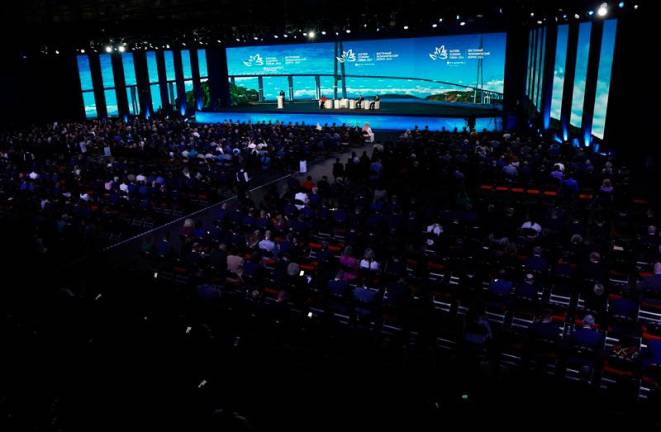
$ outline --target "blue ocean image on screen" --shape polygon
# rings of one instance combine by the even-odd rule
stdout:
[[[77,55],[77,62],[79,73],[85,117],[89,119],[97,117],[97,114],[95,98],[93,90],[93,84],[89,62],[89,57],[86,55]]]
[[[150,85],[150,91],[152,107],[154,111],[155,112],[161,109],[162,107],[161,97],[160,90],[160,85],[158,84],[154,84]]]
[[[568,40],[568,25],[559,25],[557,30],[556,53],[555,58],[551,105],[551,118],[560,119],[562,107],[563,92]]]
[[[378,94],[382,97],[414,98],[435,100],[434,96],[455,92],[457,102],[472,102],[463,92],[473,94],[473,87],[503,94],[506,37],[504,33],[425,37],[421,38],[354,41],[342,42],[342,52],[335,56],[335,43],[330,42],[284,45],[237,47],[227,49],[227,63],[229,77],[236,77],[236,84],[254,91],[258,90],[257,80],[239,82],[238,76],[283,75],[283,81],[271,81],[279,87],[268,86],[264,76],[264,99],[273,100],[282,88],[287,94],[286,75],[294,75],[294,99],[316,99],[315,75],[321,75],[322,93],[328,97],[333,97],[333,77],[337,56],[339,76],[343,64],[346,76],[345,86],[347,97],[370,97]],[[478,74],[478,58],[482,58],[482,73]],[[342,87],[341,80],[338,84],[338,95]]]
[[[198,56],[198,63],[199,75],[202,81],[205,81],[208,76],[207,59],[206,54],[206,50],[204,49],[199,49],[197,50]]]
[[[582,120],[584,100],[588,63],[590,43],[590,38],[592,23],[587,22],[580,24],[577,46],[577,50],[574,81],[570,120],[570,124],[580,128],[582,124]]]
[[[165,65],[166,81],[172,81],[176,80],[173,51],[169,50],[164,51],[164,59]]]
[[[107,115],[110,117],[115,117],[119,115],[117,100],[117,96],[114,88],[115,84],[111,58],[110,54],[103,54],[99,56],[101,68],[101,72],[104,89],[104,95],[106,102]]]
[[[101,69],[101,73],[103,85],[104,88],[113,88],[115,85],[114,77],[111,58],[109,54],[103,54],[99,56]]]
[[[76,57],[79,71],[79,75],[81,86],[81,91],[89,90],[93,90],[93,83],[90,68],[88,55],[80,55]]]
[[[613,63],[617,26],[617,19],[605,20],[603,27],[597,83],[596,86],[596,95],[592,128],[592,134],[598,138],[603,139],[606,125],[606,116]]]
[[[157,83],[159,82],[157,62],[156,55],[156,51],[148,51],[146,54],[148,74],[150,83]]]
[[[96,118],[98,114],[97,115],[96,104],[95,99],[93,91],[86,91],[82,93],[85,115],[85,117],[88,119]]]
[[[539,112],[541,109],[542,97],[542,93],[543,87],[545,62],[546,46],[546,27],[543,27],[540,31],[540,39],[541,37],[540,45],[538,65],[536,89],[535,104]]]
[[[133,53],[122,53],[122,60],[125,82],[127,86],[133,85],[137,85],[137,81],[135,71],[134,61],[133,57]]]
[[[106,101],[107,116],[111,117],[117,117],[119,114],[116,94],[115,89],[109,89],[104,90],[104,94]]]
[[[190,54],[189,50],[181,50],[180,55],[181,53],[181,60],[182,64],[183,76],[184,79],[188,79],[192,78],[192,70],[191,65]]]

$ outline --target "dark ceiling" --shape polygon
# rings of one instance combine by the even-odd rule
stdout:
[[[92,41],[103,43],[122,40],[132,43],[143,39],[157,42],[178,40],[235,42],[238,37],[241,42],[260,41],[272,34],[290,32],[297,34],[308,29],[327,30],[329,35],[351,28],[353,34],[374,34],[377,28],[383,33],[396,31],[401,34],[403,25],[408,25],[411,32],[431,31],[431,25],[444,17],[444,22],[436,25],[440,29],[452,30],[457,13],[473,27],[482,25],[499,26],[531,22],[544,18],[552,19],[563,14],[585,13],[589,9],[597,8],[601,1],[570,0],[333,0],[85,0],[16,0],[2,2],[3,31],[11,31],[12,38],[23,48],[46,44],[64,47],[85,47]],[[536,16],[529,16],[532,10]]]

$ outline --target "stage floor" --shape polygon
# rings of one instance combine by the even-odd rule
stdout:
[[[330,114],[373,115],[420,116],[458,117],[467,118],[472,116],[479,117],[491,117],[500,115],[503,107],[499,105],[489,105],[420,101],[414,101],[406,99],[382,99],[380,110],[348,109],[320,109],[317,101],[302,101],[286,102],[283,110],[278,110],[275,103],[267,102],[234,107],[228,110],[233,112],[256,113],[275,113],[302,114]]]
[[[243,123],[274,123],[314,125],[343,125],[361,127],[368,123],[374,131],[401,131],[409,129],[428,127],[432,131],[449,130],[462,130],[468,127],[468,121],[466,117],[443,116],[424,116],[408,115],[378,114],[374,111],[364,111],[348,110],[324,110],[307,113],[282,112],[282,110],[266,112],[241,112],[234,110],[219,112],[196,112],[195,121],[199,123],[221,123],[229,121]],[[475,117],[475,129],[479,131],[485,130],[492,131],[502,131],[502,119],[499,115],[488,117]]]

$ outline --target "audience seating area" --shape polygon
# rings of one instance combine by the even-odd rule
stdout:
[[[25,234],[18,243],[28,243],[32,253],[66,261],[148,230],[219,201],[247,185],[237,185],[237,171],[244,168],[250,185],[258,185],[283,174],[297,171],[299,160],[322,158],[348,145],[362,142],[360,129],[344,127],[311,128],[300,125],[246,124],[197,125],[180,118],[148,120],[133,119],[127,123],[116,121],[52,124],[0,135],[0,215],[5,226],[21,226],[18,230],[11,229],[10,235]]]
[[[453,132],[434,133],[419,129],[402,134],[393,141],[374,145],[373,154],[353,155],[344,163],[337,162],[331,178],[289,180],[288,192],[280,196],[274,188],[254,201],[249,197],[220,210],[211,224],[191,220],[181,232],[182,248],[174,250],[166,238],[146,238],[142,248],[157,283],[182,287],[203,303],[230,295],[260,306],[276,323],[288,316],[306,317],[332,328],[374,334],[405,346],[430,347],[447,355],[482,361],[494,370],[525,370],[623,393],[632,399],[657,397],[661,375],[661,273],[658,220],[647,197],[635,195],[629,171],[612,159],[538,137]]]

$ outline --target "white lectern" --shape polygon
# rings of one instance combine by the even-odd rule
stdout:
[[[278,97],[277,95],[277,109],[284,109],[284,96],[279,95]]]

